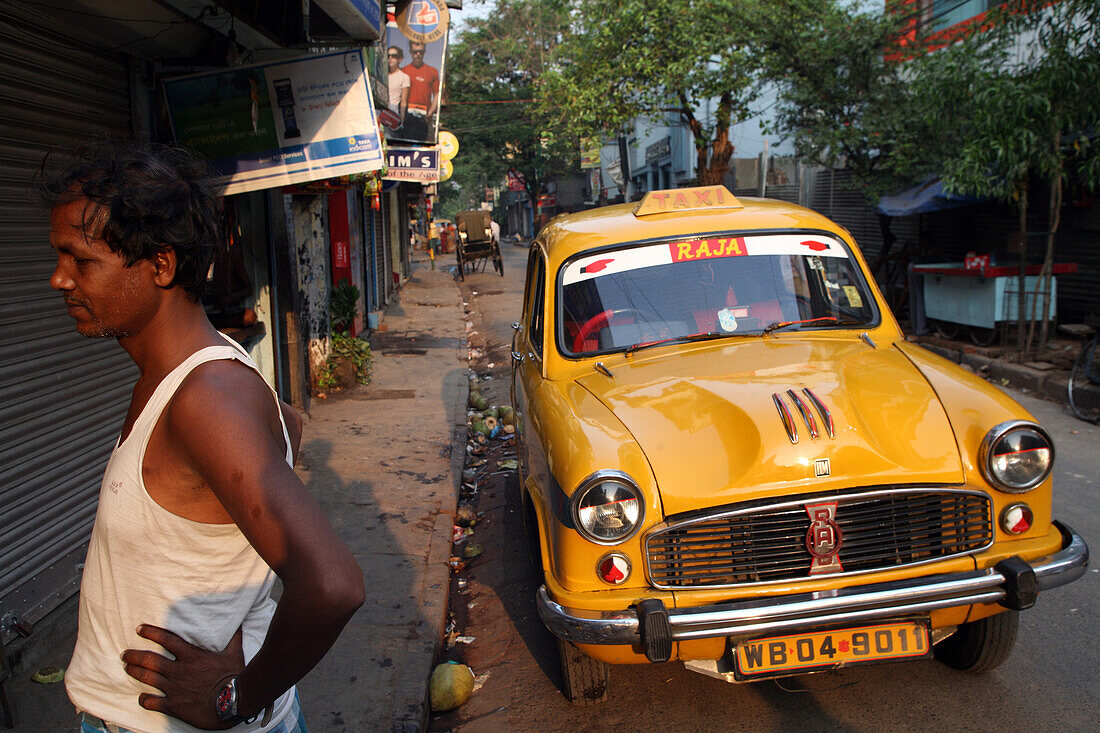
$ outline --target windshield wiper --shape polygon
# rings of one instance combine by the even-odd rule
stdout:
[[[814,325],[853,326],[865,326],[867,321],[845,320],[841,320],[836,317],[830,316],[802,320],[781,322],[774,322],[765,327],[762,332],[763,336],[775,331],[784,329],[792,326],[809,324]]]
[[[802,320],[778,322],[773,322],[764,328],[762,333],[766,335],[778,330],[781,330],[791,326],[818,323],[825,321],[830,322],[834,324],[839,323],[837,317],[827,316]]]
[[[673,343],[684,343],[707,340],[737,335],[743,335],[730,332],[709,331],[681,336],[669,337],[647,342],[637,343],[632,345],[626,349],[625,354],[628,356],[639,350],[655,346]]]

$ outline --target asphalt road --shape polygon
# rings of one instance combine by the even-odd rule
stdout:
[[[430,730],[479,731],[823,731],[1096,731],[1100,724],[1100,621],[1092,606],[1100,597],[1100,573],[1095,562],[1083,579],[1040,596],[1037,606],[1023,613],[1014,654],[1002,668],[984,675],[962,674],[934,661],[879,665],[747,685],[733,685],[687,671],[678,663],[613,667],[608,701],[592,707],[574,707],[561,696],[555,646],[535,612],[533,596],[539,582],[526,557],[514,474],[491,475],[481,488],[477,507],[483,514],[474,534],[486,552],[462,574],[467,584],[460,590],[454,581],[452,607],[458,629],[467,640],[454,645],[450,657],[470,664],[479,680],[474,697],[459,710],[431,718]],[[1063,406],[1011,392],[1052,434],[1057,444],[1055,514],[1083,535],[1094,549],[1100,544],[1100,428],[1077,421]],[[505,245],[505,276],[490,272],[468,275],[461,288],[468,303],[471,345],[476,348],[473,368],[483,377],[482,392],[494,403],[507,403],[511,324],[519,315],[527,249]]]

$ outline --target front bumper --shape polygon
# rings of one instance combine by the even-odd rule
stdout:
[[[598,613],[585,618],[551,600],[544,584],[538,591],[537,606],[544,624],[558,637],[578,644],[629,645],[643,649],[650,661],[667,661],[672,641],[719,637],[767,635],[800,628],[849,623],[929,612],[936,609],[986,603],[1000,603],[1011,609],[1031,606],[1037,593],[1075,581],[1083,575],[1088,563],[1088,548],[1082,537],[1060,522],[1053,522],[1064,538],[1061,551],[1028,564],[1015,557],[984,570],[928,576],[827,591],[731,602],[680,609],[667,609],[660,600],[648,599],[639,603],[637,609]]]

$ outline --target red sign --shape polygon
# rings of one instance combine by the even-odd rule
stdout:
[[[744,256],[746,252],[744,238],[737,237],[735,238],[724,238],[704,239],[670,243],[669,247],[673,263],[677,262],[724,257]]]
[[[507,174],[507,186],[509,191],[525,191],[526,187],[522,175],[515,171],[509,171]]]
[[[990,265],[991,255],[987,254],[983,255],[978,255],[971,253],[964,257],[964,269],[970,270],[988,268]]]

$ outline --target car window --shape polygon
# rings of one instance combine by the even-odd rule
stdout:
[[[669,242],[618,247],[580,255],[566,262],[559,272],[559,316],[556,339],[563,354],[577,356],[609,352],[661,340],[707,334],[717,337],[761,334],[768,328],[813,329],[867,327],[879,319],[873,299],[854,259],[839,241],[827,235],[808,232],[680,239]]]
[[[532,252],[533,260],[533,281],[532,298],[529,309],[529,321],[528,328],[530,345],[533,352],[541,358],[543,354],[543,346],[545,331],[544,324],[546,265],[536,249]]]

